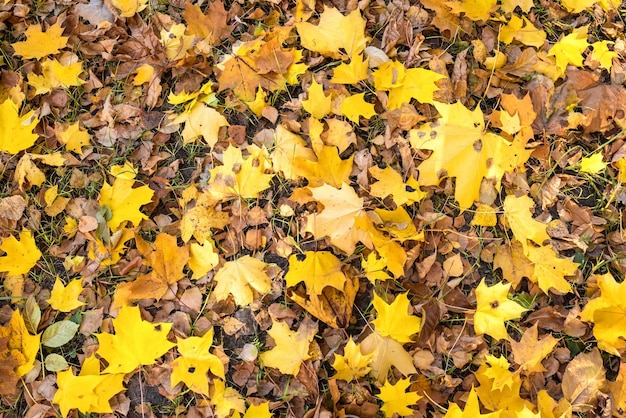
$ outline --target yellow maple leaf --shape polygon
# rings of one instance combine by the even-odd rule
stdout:
[[[559,340],[548,334],[541,339],[538,335],[538,327],[536,322],[532,327],[526,329],[519,342],[512,340],[510,341],[514,362],[519,365],[521,370],[528,374],[536,372],[542,372],[546,370],[541,363],[544,358],[552,352]]]
[[[194,36],[185,35],[186,27],[184,24],[173,24],[169,30],[165,29],[161,29],[160,36],[160,40],[165,52],[166,57],[171,61],[176,61],[184,58],[187,54],[189,49],[193,46]]]
[[[337,146],[339,153],[343,153],[351,144],[356,144],[357,139],[352,126],[348,122],[335,118],[327,118],[325,121],[329,128],[319,136],[321,138],[325,145]],[[318,153],[319,151],[314,144],[314,148]]]
[[[225,56],[223,60],[217,66],[221,71],[218,76],[219,90],[231,89],[242,101],[250,101],[254,100],[259,87],[269,91],[282,91],[286,89],[287,84],[297,81],[297,76],[306,70],[306,65],[295,63],[303,57],[295,50],[284,50],[277,37],[267,41],[258,38],[233,48],[233,54]]]
[[[566,8],[568,12],[575,13],[580,13],[586,9],[591,7],[599,1],[597,0],[561,0],[561,4]]]
[[[98,355],[107,361],[108,365],[102,373],[129,373],[141,365],[149,365],[154,364],[156,360],[177,344],[167,341],[167,335],[172,327],[172,323],[159,323],[155,324],[142,320],[139,307],[133,306],[123,306],[119,311],[118,316],[112,320],[115,335],[107,332],[95,334],[99,342]]]
[[[614,399],[613,412],[613,416],[624,416],[617,411],[626,411],[626,363],[621,362],[620,366],[619,371],[615,381],[608,381],[609,389],[608,393],[612,395]],[[617,412],[620,415],[616,415]]]
[[[34,239],[30,230],[24,229],[19,233],[19,241],[12,235],[6,238],[2,239],[0,246],[0,250],[4,251],[6,254],[0,258],[0,272],[4,272],[11,276],[21,276],[26,274],[36,265],[42,254],[37,247]]]
[[[331,243],[348,254],[353,254],[357,241],[370,242],[365,237],[365,233],[359,233],[355,227],[355,218],[363,214],[363,199],[359,197],[350,186],[344,183],[340,189],[326,184],[319,187],[309,188],[314,198],[323,205],[324,209],[320,212],[307,215],[304,232],[310,232],[317,240],[326,236],[330,237]]]
[[[496,339],[509,339],[504,323],[506,321],[518,318],[527,310],[514,301],[508,299],[507,297],[511,284],[498,283],[488,288],[483,279],[476,289],[476,295],[477,307],[474,316],[474,328],[477,334],[487,334]]]
[[[42,170],[39,169],[35,163],[35,161],[39,161],[47,165],[59,167],[65,163],[65,158],[60,153],[56,153],[44,155],[25,153],[20,159],[14,171],[14,179],[20,190],[27,190],[34,186],[40,187],[46,179],[46,177]]]
[[[412,356],[404,349],[402,344],[389,336],[382,336],[379,332],[375,330],[364,339],[360,344],[361,350],[364,355],[373,355],[371,363],[372,375],[378,382],[383,382],[388,374],[392,365],[404,376],[408,376],[417,372],[413,363]]]
[[[490,389],[500,390],[504,388],[508,388],[511,389],[520,379],[518,374],[514,373],[510,370],[511,366],[505,356],[498,357],[491,355],[486,355],[481,366],[485,366],[481,372],[488,378],[491,380]]]
[[[213,343],[213,327],[202,337],[193,337],[181,338],[177,337],[177,350],[182,355],[172,362],[171,386],[173,387],[180,382],[182,382],[195,392],[209,396],[209,380],[207,374],[209,371],[215,375],[224,379],[225,375],[224,365],[218,357],[210,352],[211,347]]]
[[[111,4],[119,10],[121,17],[131,17],[140,12],[146,8],[148,4],[148,0],[111,0]]]
[[[361,261],[361,266],[364,274],[372,284],[376,284],[376,280],[386,281],[393,278],[385,270],[388,264],[387,260],[383,257],[378,257],[374,251],[367,256],[367,258]]]
[[[377,331],[383,336],[388,336],[401,343],[406,343],[412,341],[411,336],[419,332],[422,326],[422,319],[408,312],[411,305],[406,293],[398,294],[391,304],[387,303],[375,293],[373,300],[373,305],[377,313],[376,319],[372,321]]]
[[[235,260],[226,262],[217,272],[213,279],[218,283],[214,289],[214,295],[218,301],[225,300],[232,293],[236,304],[240,306],[248,306],[254,299],[254,295],[252,289],[261,294],[269,292],[271,288],[271,280],[265,271],[267,264],[262,261],[247,255]]]
[[[189,250],[187,246],[179,247],[177,243],[177,238],[166,233],[159,233],[152,244],[145,241],[139,235],[135,235],[136,247],[145,258],[145,264],[153,269],[149,272],[139,276],[133,281],[120,284],[116,289],[114,307],[123,306],[134,300],[149,298],[159,299],[165,295],[171,285],[185,277],[184,268],[189,258]]]
[[[62,36],[63,30],[59,21],[48,28],[47,31],[42,31],[42,27],[38,24],[34,25],[29,25],[24,33],[26,37],[26,41],[17,42],[12,44],[16,54],[22,56],[23,59],[29,59],[33,58],[38,60],[51,54],[56,54],[67,45],[68,37]]]
[[[261,354],[260,358],[263,364],[266,366],[278,369],[281,373],[295,376],[300,372],[301,363],[312,357],[309,353],[309,346],[317,332],[317,323],[310,320],[302,322],[298,331],[291,331],[289,327],[286,323],[272,320],[272,326],[267,332],[275,342],[275,346],[271,349]]]
[[[410,379],[404,378],[405,379],[400,379],[394,384],[392,384],[387,380],[381,388],[380,386],[380,392],[377,396],[383,403],[381,410],[389,417],[396,415],[403,416],[413,415],[414,410],[409,407],[423,397],[414,392],[406,392],[411,383]]]
[[[365,48],[367,40],[365,36],[365,26],[366,22],[361,15],[359,9],[355,9],[347,16],[342,15],[337,9],[330,7],[325,7],[321,15],[317,26],[307,22],[300,22],[295,25],[303,47],[311,51],[318,52],[323,55],[334,58],[341,58],[343,55],[343,51],[351,58],[361,53]]]
[[[300,136],[286,129],[283,125],[278,125],[274,134],[274,146],[270,156],[271,161],[275,172],[282,172],[285,178],[289,180],[296,180],[299,176],[296,166],[296,161],[307,161],[316,162],[316,156],[313,150],[307,146],[306,141]]]
[[[23,150],[30,148],[38,138],[38,135],[31,132],[39,122],[38,118],[34,117],[34,111],[31,111],[20,117],[18,106],[9,99],[6,99],[0,106],[0,152],[7,152],[11,154],[16,154]]]
[[[386,263],[386,269],[397,277],[404,275],[404,264],[407,259],[407,253],[399,243],[408,240],[412,240],[423,241],[424,236],[422,232],[418,232],[409,215],[403,207],[399,207],[394,210],[390,211],[382,209],[376,209],[373,211],[368,211],[365,216],[360,216],[355,219],[356,229],[367,234],[368,241],[360,238],[363,243],[370,248],[369,242],[373,245],[380,257],[384,259]]]
[[[179,200],[182,208],[183,214],[180,224],[181,237],[184,242],[188,242],[193,235],[199,243],[211,239],[212,234],[212,228],[223,229],[229,222],[229,218],[228,214],[222,211],[216,211],[216,205],[220,202],[208,192],[199,193],[195,186],[191,185],[183,191],[183,198]]]
[[[241,394],[236,390],[230,387],[226,387],[224,382],[221,380],[214,380],[212,390],[209,396],[210,402],[214,407],[213,411],[215,418],[231,418],[240,417],[240,414],[245,411],[245,401]]]
[[[71,369],[63,371],[57,372],[57,382],[58,389],[54,396],[53,403],[59,405],[62,416],[65,418],[71,409],[76,409],[83,413],[113,413],[109,400],[116,394],[124,390],[123,382],[125,375],[121,374],[87,375],[83,375],[75,376]]]
[[[273,416],[269,409],[269,400],[258,405],[250,405],[244,414],[243,418],[272,418]]]
[[[525,45],[532,46],[539,48],[543,46],[546,38],[546,33],[542,30],[535,27],[526,17],[522,16],[521,18],[513,14],[507,25],[501,27],[500,40],[506,44],[510,44],[514,39]]]
[[[603,350],[615,355],[619,356],[621,351],[626,347],[626,280],[619,283],[614,279],[611,273],[606,273],[605,275],[595,275],[599,289],[599,296],[589,301],[585,306],[580,315],[582,321],[591,322],[594,324],[593,331],[594,336],[598,341],[598,347]]]
[[[266,107],[270,106],[267,101],[267,96],[264,90],[260,87],[258,87],[256,93],[254,100],[250,101],[244,101],[246,104],[259,119],[263,116],[263,111]]]
[[[197,279],[202,277],[219,264],[219,254],[212,240],[207,239],[202,243],[192,243],[189,247],[189,253],[190,255],[188,263],[189,268],[193,271],[192,279]]]
[[[64,127],[58,134],[59,141],[64,144],[66,149],[77,154],[82,154],[82,148],[90,145],[90,136],[88,132],[82,128],[78,122],[74,123],[71,123]]]
[[[603,40],[605,41],[600,41],[594,42],[591,46],[593,49],[591,56],[591,60],[599,62],[600,66],[608,71],[610,71],[613,64],[613,59],[620,57],[618,52],[609,50],[608,45],[610,44],[614,44],[614,42]]]
[[[321,119],[331,112],[331,97],[324,94],[323,86],[320,84],[313,78],[311,84],[307,90],[308,96],[306,100],[301,101],[303,109],[311,114],[315,119]]]
[[[552,46],[548,52],[548,56],[554,56],[556,60],[556,66],[559,71],[559,76],[563,76],[563,75],[568,64],[571,64],[577,67],[582,67],[583,63],[583,57],[582,53],[586,50],[589,45],[587,41],[588,29],[588,25],[573,30],[571,34],[565,36]]]
[[[86,304],[77,298],[83,290],[82,279],[73,280],[65,287],[59,278],[57,277],[51,291],[50,297],[46,300],[52,307],[54,309],[61,312],[69,312],[81,306]]]
[[[448,1],[444,3],[451,9],[453,14],[459,14],[463,13],[465,16],[474,21],[485,21],[491,19],[491,13],[496,7],[497,0],[462,0],[458,1]]]
[[[326,184],[335,187],[339,187],[343,184],[349,182],[349,177],[352,170],[354,155],[351,155],[347,160],[342,160],[339,155],[338,149],[334,146],[322,146],[316,150],[316,161],[312,161],[305,159],[300,159],[295,162],[295,168],[298,175],[307,179],[310,187],[320,186]]]
[[[408,103],[413,98],[422,103],[434,103],[433,94],[439,89],[436,84],[437,81],[445,77],[433,71],[420,68],[405,69],[404,65],[397,61],[389,61],[384,63],[373,73],[374,81],[374,85],[377,90],[389,91],[389,99],[386,106],[391,110],[397,109],[401,107],[403,103]]]
[[[489,205],[483,204],[477,204],[475,212],[473,219],[472,217],[471,225],[478,226],[491,227],[496,226],[497,222],[496,210]]]
[[[359,54],[353,57],[352,57],[349,64],[343,62],[333,70],[333,76],[330,81],[331,83],[340,84],[350,84],[348,85],[356,84],[368,78],[368,68],[369,58],[364,59],[363,54]]]
[[[498,357],[487,355],[478,369],[474,374],[480,386],[475,389],[485,409],[496,412],[501,411],[507,411],[516,416],[527,407],[531,409],[535,406],[530,402],[520,397],[520,391],[522,384],[522,380],[518,373],[510,370],[510,365],[505,356]]]
[[[124,221],[128,221],[137,226],[143,219],[148,217],[140,211],[140,207],[151,202],[154,192],[149,186],[145,185],[135,188],[131,187],[136,183],[133,179],[126,179],[117,177],[112,186],[105,182],[100,192],[99,204],[109,212],[109,216],[107,220],[107,224],[113,233],[118,230]]]
[[[471,111],[458,101],[453,105],[433,102],[441,116],[439,120],[410,131],[410,143],[413,148],[434,150],[429,158],[418,166],[420,185],[437,185],[443,176],[456,178],[455,195],[461,210],[468,209],[480,196],[480,187],[484,178],[495,179],[495,187],[498,191],[503,173],[511,170],[511,162],[518,159],[518,150],[512,147],[510,142],[498,135],[489,132],[485,133],[485,125],[482,112],[479,107]],[[525,160],[517,162],[522,165]]]
[[[40,347],[40,334],[36,335],[31,335],[26,327],[23,316],[17,310],[12,313],[10,321],[7,325],[0,327],[0,339],[7,339],[7,348],[12,351],[16,351],[20,353],[19,359],[21,360],[19,365],[15,369],[15,373],[19,376],[23,376],[33,369]]]
[[[568,418],[572,417],[572,406],[565,398],[561,398],[558,403],[548,394],[547,390],[544,389],[537,392],[537,408],[542,418]]]
[[[516,288],[524,277],[531,278],[534,272],[534,267],[533,265],[524,254],[524,249],[519,241],[514,238],[509,245],[509,243],[502,245],[497,248],[493,263],[493,268],[496,269],[501,268],[503,277]]]
[[[89,243],[89,249],[88,256],[90,260],[98,260],[102,266],[115,265],[120,260],[122,255],[126,249],[125,243],[135,237],[134,228],[121,228],[114,232],[106,239],[98,239]],[[73,222],[69,220],[67,227],[70,228],[74,227]],[[79,224],[75,224],[76,231]]]
[[[370,372],[371,368],[369,365],[373,357],[373,353],[365,355],[361,352],[360,346],[350,337],[344,348],[344,354],[342,355],[335,353],[332,367],[338,372],[331,377],[334,379],[341,379],[349,382],[364,376]]]
[[[174,119],[174,123],[184,123],[185,125],[181,135],[185,144],[194,143],[200,136],[206,141],[209,146],[214,147],[218,141],[220,128],[230,126],[225,117],[216,110],[204,103],[196,102],[188,106],[184,112],[180,114]]]
[[[370,194],[383,199],[391,194],[393,200],[396,205],[412,204],[421,200],[427,194],[420,190],[419,182],[411,176],[405,182],[399,172],[388,166],[382,169],[377,166],[372,166],[369,170],[370,174],[379,181],[373,183],[370,190]]]
[[[262,191],[270,187],[270,183],[275,174],[265,172],[271,169],[271,165],[267,158],[267,150],[264,148],[260,149],[251,146],[247,148],[251,155],[244,160],[240,147],[230,146],[223,152],[223,165],[215,168],[211,170],[211,178],[208,191],[212,197],[220,200],[231,199],[236,197],[245,198],[257,198]]]
[[[65,88],[82,85],[86,82],[78,77],[83,73],[82,63],[79,61],[72,62],[65,64],[60,62],[55,59],[45,59],[41,61],[41,67],[42,75],[29,74],[28,79],[28,83],[35,88],[35,95],[43,94],[47,93],[56,88]]]
[[[14,179],[20,190],[28,190],[34,186],[41,186],[46,178],[44,173],[36,166],[31,157],[31,154],[25,153],[20,159],[16,167],[15,166]]]
[[[357,125],[360,117],[364,117],[365,119],[369,119],[376,114],[373,104],[366,102],[364,98],[365,93],[358,94],[352,95],[342,100],[341,108],[341,114]]]
[[[538,283],[540,289],[546,293],[550,290],[558,294],[564,294],[572,291],[571,285],[565,278],[565,276],[573,276],[578,268],[578,264],[567,259],[559,258],[557,253],[554,250],[551,245],[536,247],[530,245],[527,249],[527,257],[533,264],[533,273],[530,279],[534,282]]]
[[[498,418],[501,412],[482,414],[481,411],[480,404],[474,387],[472,386],[467,400],[464,409],[461,409],[457,403],[451,402],[445,415],[444,418]]]
[[[335,255],[328,251],[307,251],[300,254],[294,254],[289,257],[289,270],[284,276],[287,286],[292,287],[303,281],[306,285],[307,293],[321,294],[324,287],[331,286],[339,290],[342,290],[346,281],[346,277],[342,270],[343,264]]]
[[[598,152],[586,157],[582,157],[580,164],[580,172],[590,174],[598,174],[604,171],[608,163],[604,162],[602,153]]]
[[[152,81],[155,73],[155,69],[152,65],[145,63],[136,68],[133,72],[134,76],[132,83],[135,86],[141,86],[141,85]]]
[[[131,162],[125,161],[123,165],[117,165],[111,166],[109,170],[110,174],[116,178],[128,180],[134,180],[138,174],[137,170]]]
[[[534,206],[534,202],[529,196],[525,195],[518,197],[509,194],[505,199],[503,206],[505,217],[514,236],[522,245],[524,254],[527,255],[529,247],[529,240],[539,245],[541,245],[550,238],[546,231],[547,225],[533,219],[531,210]]]
[[[186,3],[183,15],[187,23],[188,33],[197,37],[207,40],[209,45],[213,46],[217,45],[230,34],[231,28],[228,24],[229,17],[222,1],[214,1],[209,6],[205,15],[199,6]]]

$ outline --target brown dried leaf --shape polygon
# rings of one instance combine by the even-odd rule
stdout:
[[[591,410],[596,403],[600,392],[606,391],[607,387],[606,375],[599,349],[595,348],[589,353],[582,353],[576,356],[567,366],[563,377],[562,388],[564,397],[571,403],[574,411],[581,412],[585,412]]]

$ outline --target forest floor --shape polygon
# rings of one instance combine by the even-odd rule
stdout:
[[[299,1],[68,0],[4,0],[0,14],[0,417],[350,417],[626,417],[626,282],[626,237],[623,214],[626,197],[626,70],[625,7],[620,0]]]

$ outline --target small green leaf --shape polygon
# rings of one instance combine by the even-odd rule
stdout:
[[[44,363],[45,369],[52,372],[56,372],[64,370],[70,367],[65,358],[57,354],[53,353],[45,357]]]
[[[45,346],[55,348],[60,347],[70,341],[76,333],[80,325],[70,321],[65,320],[63,321],[57,322],[49,326],[43,333],[41,344]]]

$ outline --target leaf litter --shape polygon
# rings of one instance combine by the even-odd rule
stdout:
[[[509,1],[256,1],[163,2],[128,0],[53,3],[6,0],[1,8],[0,111],[0,392],[3,416],[206,416],[229,417],[313,416],[522,417],[623,416],[626,409],[626,327],[623,278],[626,268],[623,207],[626,202],[624,5],[618,0]]]

